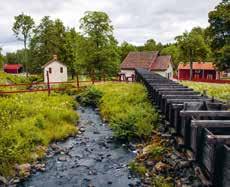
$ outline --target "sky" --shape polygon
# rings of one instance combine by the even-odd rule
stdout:
[[[3,50],[3,53],[14,51],[23,47],[22,42],[17,40],[12,30],[12,28],[14,21],[14,16],[18,15],[23,12],[33,18],[37,25],[43,16],[49,16],[53,19],[59,18],[64,22],[65,26],[74,27],[79,30],[79,19],[84,16],[84,11],[103,11],[108,14],[114,27],[114,34],[116,38],[120,43],[124,41],[137,45],[141,45],[146,42],[146,40],[153,38],[158,42],[165,44],[174,41],[175,36],[182,34],[185,30],[190,31],[193,27],[198,26],[204,27],[208,26],[208,12],[214,9],[216,5],[218,5],[221,0],[61,0],[5,0],[1,2],[0,11],[0,46]]]

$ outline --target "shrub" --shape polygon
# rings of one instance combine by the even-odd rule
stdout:
[[[102,96],[102,92],[94,87],[90,87],[88,88],[83,92],[77,96],[78,103],[79,101],[81,105],[86,106],[90,106],[94,107],[98,106],[100,100]]]
[[[133,161],[131,162],[130,162],[128,166],[129,166],[129,169],[135,173],[137,173],[141,175],[142,176],[144,176],[147,172],[148,171],[146,167],[145,168],[144,164],[138,163],[134,161]]]
[[[164,147],[160,145],[155,144],[151,144],[147,146],[144,148],[144,153],[149,155],[149,156],[155,160],[158,160],[161,156],[167,152],[167,149]]]

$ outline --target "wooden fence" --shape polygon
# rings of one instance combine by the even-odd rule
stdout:
[[[10,84],[0,84],[0,95],[9,94],[23,93],[38,92],[46,92],[50,95],[51,91],[63,91],[67,88],[64,88],[65,85],[71,85],[77,88],[78,89],[91,85],[98,84],[96,83],[115,82],[128,82],[131,80],[129,79],[121,79],[118,77],[119,78],[109,80],[104,77],[103,80],[81,80],[81,81],[78,79],[74,81],[60,82],[51,82],[49,81],[49,77],[47,77],[47,83],[45,82],[36,82],[30,83]],[[15,88],[15,90],[1,90],[1,86],[3,88]],[[131,81],[132,82],[134,81],[134,77]],[[18,89],[22,87],[24,88],[22,89]],[[41,88],[36,88],[39,87]]]

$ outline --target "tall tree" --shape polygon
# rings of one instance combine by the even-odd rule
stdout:
[[[28,73],[28,69],[27,48],[27,43],[31,36],[32,30],[34,26],[34,22],[32,18],[29,16],[23,13],[15,17],[15,21],[12,29],[18,39],[18,40],[23,41],[25,52],[24,50],[24,54],[25,68],[27,73]]]
[[[198,32],[193,32],[187,33],[189,32],[184,32],[182,35],[178,36],[175,38],[179,47],[180,48],[183,59],[189,62],[190,66],[190,80],[192,80],[193,64],[194,61],[202,61],[207,58],[207,56],[210,52],[209,48],[205,42],[203,36],[198,34],[196,33]]]
[[[161,54],[164,55],[171,55],[174,68],[175,69],[177,69],[178,65],[181,62],[182,58],[181,60],[181,55],[179,47],[178,48],[177,44],[171,44],[166,47],[162,49]]]
[[[32,58],[31,57],[32,65],[32,70],[36,72],[40,72],[41,71],[41,67],[51,59],[52,59],[53,54],[57,54],[58,55],[58,59],[64,62],[65,54],[64,46],[65,44],[65,35],[66,29],[64,25],[61,20],[58,19],[53,21],[47,16],[42,19],[40,24],[34,29],[34,34],[31,40],[30,47]]]
[[[80,35],[80,34],[76,32],[74,28],[70,28],[72,29],[68,29],[65,33],[64,46],[64,54],[66,55],[63,55],[64,61],[67,65],[72,77],[73,80],[75,75],[79,70],[79,68],[77,64],[77,51]]]
[[[225,70],[230,69],[230,57],[229,53],[230,43],[230,1],[228,0],[223,0],[215,9],[214,11],[209,12],[209,22],[210,24],[209,31],[212,41],[212,48],[215,54],[216,61],[216,65],[218,66],[220,70]]]
[[[137,51],[137,48],[133,45],[125,41],[121,44],[120,49],[121,62],[125,59],[129,52],[136,51]]]
[[[0,68],[1,70],[4,62],[4,56],[2,54],[2,48],[0,46]]]
[[[113,27],[110,20],[108,15],[103,12],[91,11],[87,11],[84,16],[80,21],[80,28],[83,32],[83,35],[87,38],[84,42],[88,43],[85,45],[88,46],[88,53],[84,53],[84,60],[88,70],[92,77],[96,71],[99,76],[103,74],[110,74],[108,75],[115,74],[118,70],[119,60],[119,56],[117,44],[118,44],[113,35]]]
[[[146,51],[155,51],[157,49],[157,45],[155,40],[153,39],[149,39],[149,41],[148,39],[144,45],[143,50]]]

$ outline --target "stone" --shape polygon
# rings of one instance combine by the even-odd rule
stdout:
[[[6,178],[2,176],[0,176],[0,186],[1,184],[6,185],[8,182]]]
[[[20,180],[21,179],[17,178],[13,180],[13,184],[16,184],[20,182]]]
[[[31,171],[31,165],[29,163],[25,163],[27,164],[16,165],[16,167],[15,167],[18,172],[18,174],[19,176],[24,178],[25,176],[25,178],[29,176]]]
[[[108,184],[111,185],[112,183],[112,181],[108,181]]]
[[[131,183],[127,184],[130,186],[128,187],[135,187],[135,185]]]
[[[180,169],[181,168],[185,168],[190,167],[191,163],[190,161],[180,161],[179,164]]]
[[[98,131],[94,131],[93,134],[100,134],[100,132]]]
[[[58,159],[58,161],[63,161],[61,162],[66,161],[67,161],[67,157],[65,156],[60,156]]]
[[[153,160],[148,160],[146,163],[147,166],[152,167],[154,166],[156,162]]]
[[[56,144],[52,143],[54,144],[51,144],[50,146],[56,154],[57,154],[64,151],[64,149]]]
[[[170,167],[166,164],[160,161],[161,162],[158,162],[155,166],[156,171],[161,172],[162,172],[169,168]]]
[[[162,134],[161,136],[164,138],[171,138],[173,136],[170,134]]]
[[[85,132],[85,128],[81,127],[79,129],[80,132]]]
[[[35,166],[34,164],[34,168],[38,171],[42,171],[43,173],[46,169],[45,168],[45,164],[36,164]]]
[[[97,172],[94,170],[92,170],[87,173],[90,175],[97,175]]]

